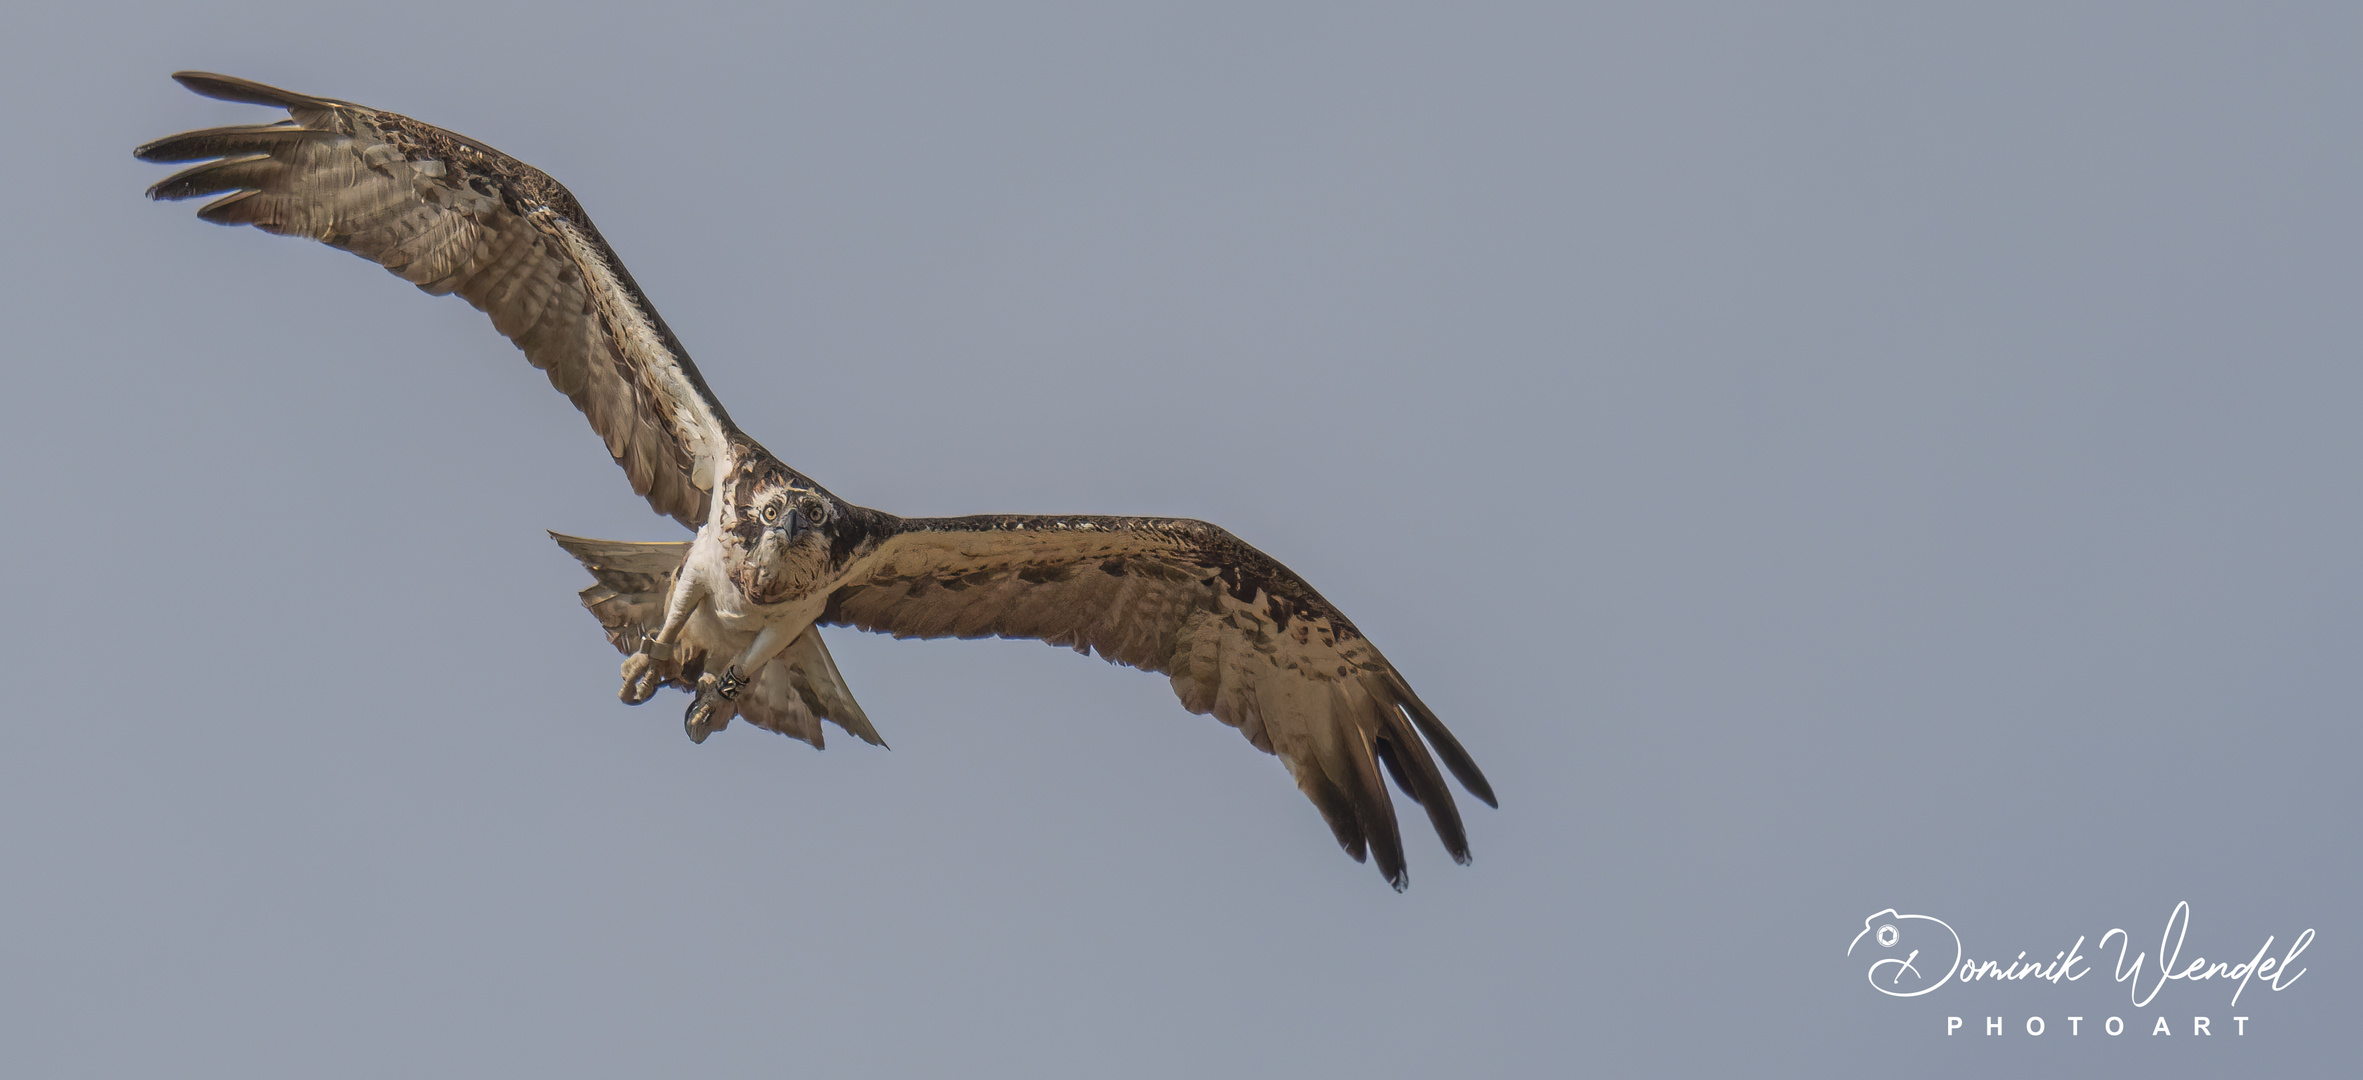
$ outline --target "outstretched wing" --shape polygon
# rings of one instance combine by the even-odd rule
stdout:
[[[586,415],[639,495],[692,529],[704,523],[715,462],[726,460],[730,440],[743,439],[690,360],[570,193],[544,173],[469,138],[398,115],[218,75],[183,71],[173,78],[200,95],[288,109],[290,121],[188,132],[141,146],[136,156],[152,162],[205,161],[154,185],[151,198],[178,199],[229,192],[198,211],[204,220],[314,239],[367,258],[431,294],[457,293],[483,312]]]
[[[835,590],[820,621],[906,637],[1029,637],[1167,676],[1185,707],[1238,728],[1256,747],[1279,756],[1355,860],[1374,853],[1380,871],[1400,890],[1406,883],[1403,852],[1392,804],[1378,773],[1382,765],[1404,793],[1423,806],[1448,851],[1463,864],[1470,856],[1457,808],[1428,747],[1467,789],[1490,805],[1496,800],[1474,761],[1373,645],[1302,578],[1220,528],[1198,521],[1153,518],[981,516],[893,521],[867,563],[871,572]]]

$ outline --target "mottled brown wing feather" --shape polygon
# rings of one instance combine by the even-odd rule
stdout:
[[[1406,883],[1401,842],[1381,768],[1426,812],[1456,862],[1470,857],[1462,822],[1430,747],[1469,791],[1491,805],[1494,794],[1471,758],[1361,633],[1298,575],[1220,528],[1198,521],[1146,517],[981,517],[897,520],[870,560],[871,573],[836,590],[820,620],[903,637],[1032,638],[1167,676],[1185,707],[1238,728],[1255,746],[1280,756],[1349,854],[1361,861],[1367,851],[1397,889]]]
[[[137,157],[154,162],[202,161],[150,188],[152,199],[175,199],[229,193],[198,211],[208,221],[312,238],[371,260],[433,295],[455,293],[479,309],[585,414],[633,486],[657,510],[694,529],[705,521],[710,473],[700,462],[720,459],[731,440],[742,439],[680,345],[571,195],[547,175],[476,141],[402,116],[223,76],[184,72],[173,77],[200,95],[287,109],[290,121],[187,132],[139,147]]]

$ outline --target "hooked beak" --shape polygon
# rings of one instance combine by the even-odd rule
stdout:
[[[792,508],[769,530],[775,533],[782,534],[785,540],[792,541],[805,532],[810,531],[811,523],[798,511]]]

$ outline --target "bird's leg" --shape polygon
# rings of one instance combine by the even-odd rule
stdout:
[[[669,597],[664,622],[657,633],[644,639],[638,650],[624,661],[622,668],[623,685],[618,697],[626,703],[636,705],[648,701],[662,684],[663,678],[660,663],[674,659],[674,649],[689,619],[708,592],[701,580],[685,566],[677,576]]]
[[[694,697],[684,716],[685,729],[693,741],[702,742],[705,735],[723,726],[713,722],[714,717],[725,713],[758,671],[794,639],[795,634],[782,632],[777,626],[767,625],[760,630],[752,641],[719,676],[710,671],[700,676]]]
[[[782,632],[778,626],[767,624],[725,670],[719,682],[718,691],[725,698],[735,700],[738,693],[753,677],[750,673],[758,671],[784,648],[796,635]]]

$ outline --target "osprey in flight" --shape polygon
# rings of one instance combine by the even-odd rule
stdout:
[[[200,95],[287,109],[289,121],[186,132],[138,148],[146,162],[202,162],[152,186],[155,200],[229,193],[198,210],[203,220],[314,239],[371,260],[430,294],[456,293],[483,312],[585,415],[640,496],[697,533],[686,543],[608,542],[553,535],[597,580],[580,598],[625,657],[621,699],[638,705],[669,684],[691,694],[684,726],[697,742],[737,717],[821,747],[821,719],[883,746],[831,660],[817,626],[849,626],[899,637],[1032,638],[1167,676],[1185,709],[1214,716],[1282,760],[1353,859],[1370,856],[1398,891],[1407,882],[1397,821],[1380,770],[1423,809],[1456,862],[1470,859],[1462,822],[1430,748],[1465,789],[1492,806],[1497,800],[1470,756],[1373,645],[1301,577],[1219,527],[1187,519],[1079,516],[900,517],[848,503],[778,459],[734,425],[682,347],[571,195],[547,175],[472,139],[392,113],[207,73],[173,76]]]

